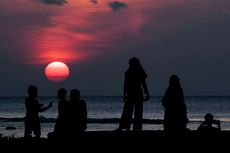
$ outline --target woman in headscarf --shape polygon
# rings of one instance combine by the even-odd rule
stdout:
[[[184,131],[186,130],[186,126],[188,122],[187,115],[186,105],[184,99],[183,89],[181,87],[179,77],[176,75],[172,75],[169,80],[169,87],[168,87],[162,100],[162,104],[165,109],[164,124],[164,130],[168,132],[172,132],[177,131],[177,132]]]

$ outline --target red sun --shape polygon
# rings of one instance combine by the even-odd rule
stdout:
[[[53,62],[47,65],[45,69],[45,74],[48,80],[55,82],[61,82],[67,79],[70,73],[68,66],[62,62],[56,61],[54,62]]]

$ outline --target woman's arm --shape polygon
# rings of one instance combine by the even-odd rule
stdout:
[[[127,97],[127,84],[126,77],[124,81],[123,94],[123,102],[125,102]]]
[[[146,94],[146,98],[145,96],[144,101],[150,100],[149,99],[149,93],[146,81],[144,80],[143,79],[142,84],[144,92]]]

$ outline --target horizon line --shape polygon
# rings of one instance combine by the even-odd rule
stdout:
[[[230,97],[230,95],[186,95],[183,97]],[[81,95],[81,97],[124,97],[121,95]],[[16,97],[26,97],[29,95],[17,96],[11,96],[7,95],[7,96],[0,95],[0,98],[4,98],[5,96],[5,98]],[[38,96],[38,98],[41,97],[56,97],[56,95],[40,95],[42,96]],[[151,95],[153,96],[149,96],[152,97],[163,97],[163,95]],[[70,95],[66,96],[69,97],[69,96]]]

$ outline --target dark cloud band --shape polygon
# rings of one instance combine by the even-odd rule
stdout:
[[[34,0],[32,1],[40,2],[45,4],[54,5],[62,5],[67,3],[67,1],[65,0]]]
[[[90,0],[91,3],[96,4],[99,2],[96,0]]]
[[[120,10],[128,7],[126,3],[115,1],[114,2],[110,2],[109,5],[110,8],[114,11],[119,11]]]

